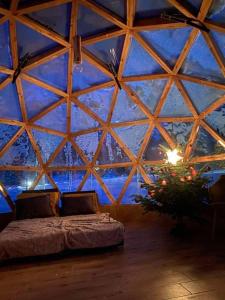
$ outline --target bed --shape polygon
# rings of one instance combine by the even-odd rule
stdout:
[[[108,213],[103,213],[97,212],[95,213],[70,215],[68,216],[57,216],[17,220],[11,222],[7,226],[0,234],[0,261],[16,258],[54,254],[62,252],[66,250],[85,249],[89,249],[114,246],[122,244],[124,239],[124,225],[110,217]]]

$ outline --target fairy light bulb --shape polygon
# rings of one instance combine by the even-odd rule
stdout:
[[[167,157],[167,162],[173,164],[171,165],[176,165],[178,161],[182,159],[183,158],[179,155],[178,154],[178,150],[176,149],[172,150],[168,150],[166,153]]]

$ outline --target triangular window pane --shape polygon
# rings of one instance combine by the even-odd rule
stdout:
[[[185,88],[190,97],[193,102],[194,106],[197,108],[198,112],[202,112],[204,110],[209,106],[216,100],[222,96],[225,95],[225,90],[218,89],[211,87],[203,85],[188,81],[182,81]]]
[[[206,116],[206,120],[211,127],[225,140],[225,104],[224,104],[208,115]]]
[[[84,153],[91,162],[95,154],[99,143],[102,135],[102,133],[101,131],[97,131],[97,132],[90,133],[78,136],[75,139],[75,141],[80,148]]]
[[[153,74],[164,73],[164,72],[161,67],[145,50],[133,37],[132,40],[130,47],[129,52],[124,69],[123,75],[126,76],[138,75]]]
[[[26,132],[24,132],[8,150],[0,159],[0,164],[4,166],[8,165],[27,166],[36,166],[38,165],[38,161],[35,153],[29,138]]]
[[[70,21],[71,8],[71,4],[63,4],[65,5],[60,5],[46,9],[41,10],[30,13],[28,16],[42,25],[59,34],[64,37],[68,37],[69,35]]]
[[[101,169],[98,170],[98,173],[101,177],[103,181],[112,195],[116,199],[118,198],[123,187],[126,182],[128,177],[131,170],[131,167],[128,168],[122,167],[121,168],[117,168]]]
[[[171,122],[167,123],[161,123],[163,127],[164,127],[171,137],[176,144],[184,150],[185,149],[188,142],[193,125],[193,123],[187,122]]]
[[[225,81],[223,74],[221,72],[220,68],[215,59],[213,55],[207,45],[201,33],[199,35],[191,49],[181,69],[181,73],[193,76],[199,77],[205,79],[214,81],[223,82]]]
[[[19,58],[23,57],[24,55],[28,53],[33,56],[36,56],[41,54],[57,46],[57,43],[56,43],[50,39],[42,35],[36,31],[18,22],[17,21],[16,29],[17,39]]]
[[[3,66],[10,68],[12,67],[12,62],[10,46],[10,41],[9,26],[9,22],[5,22],[4,24],[0,25],[0,65]]]
[[[136,3],[136,13],[135,18],[140,19],[153,17],[160,16],[161,13],[164,12],[171,13],[176,12],[176,10],[168,1],[162,0],[156,0],[158,1],[152,0],[147,0],[149,1],[143,0],[137,0]]]
[[[0,150],[7,144],[16,133],[19,129],[21,127],[17,126],[16,126],[5,124],[0,123]]]
[[[40,65],[35,68],[34,68],[28,72],[31,75],[48,84],[60,89],[66,92],[67,86],[68,62],[68,55],[66,52],[66,54],[58,56],[58,57],[52,60],[50,60],[46,63]]]
[[[86,181],[82,189],[82,191],[87,191],[94,190],[98,195],[98,199],[100,204],[103,205],[107,205],[111,204],[111,202],[106,194],[97,180],[94,175],[91,174]]]
[[[65,146],[64,146],[51,164],[51,166],[64,166],[68,167],[75,166],[79,166],[84,165],[84,163],[79,154],[76,152],[71,143],[67,142]]]
[[[157,104],[160,99],[161,96],[164,88],[167,81],[167,79],[164,79],[160,80],[151,80],[139,81],[131,82],[127,83],[137,95],[142,102],[147,106],[152,113],[154,113]]]
[[[200,127],[199,131],[192,149],[191,157],[201,156],[205,156],[223,153],[225,152],[225,147],[224,147],[209,134],[204,128]]]
[[[103,41],[90,45],[86,47],[91,53],[101,60],[107,65],[111,62],[113,62],[113,66],[114,64],[116,70],[118,70],[121,55],[123,47],[124,40],[124,36],[121,36],[110,39],[107,39]]]
[[[63,138],[60,136],[50,134],[40,131],[33,129],[32,132],[33,135],[40,150],[42,157],[43,161],[46,163],[48,159],[49,159],[51,155],[55,150],[62,140]]]
[[[54,188],[48,179],[49,178],[45,175],[43,175],[40,180],[38,184],[35,188],[35,190],[45,190]]]
[[[46,108],[54,103],[58,100],[59,100],[59,96],[49,91],[29,82],[22,80],[22,83],[24,96],[26,108],[27,110],[28,118],[31,118],[39,113]]]
[[[144,125],[133,126],[129,126],[123,127],[114,128],[114,131],[118,134],[120,138],[135,155],[137,155],[139,151],[143,141],[143,139],[147,130],[148,126],[149,125],[144,124]]]
[[[84,60],[81,64],[74,65],[73,70],[73,90],[81,90],[89,87],[95,85],[110,81],[112,79],[106,75],[94,66]]]
[[[143,159],[149,161],[153,161],[160,160],[164,159],[164,154],[160,149],[160,145],[162,145],[165,147],[170,148],[169,146],[158,130],[159,129],[155,128],[150,136],[148,144],[143,155]]]
[[[77,18],[78,35],[82,35],[80,36],[85,37],[97,34],[101,32],[105,32],[107,30],[115,28],[115,25],[105,19],[91,10],[87,8],[82,5],[79,5],[78,17]]]
[[[54,181],[58,187],[61,192],[69,192],[76,191],[80,184],[86,172],[85,170],[82,170],[78,171],[56,171],[52,172],[52,177]]]
[[[187,40],[191,31],[191,28],[179,28],[177,29],[166,29],[150,31],[145,31],[141,32],[141,34],[144,38],[156,51],[166,62],[168,64],[172,67],[174,66]]]
[[[125,0],[116,0],[112,1],[106,0],[95,0],[96,3],[100,5],[114,13],[122,18],[126,18],[126,7]]]
[[[103,143],[101,150],[97,159],[96,165],[97,164],[108,164],[113,163],[126,162],[130,161],[126,154],[124,152],[115,140],[110,134],[107,134]]]
[[[7,213],[11,212],[11,209],[3,195],[2,195],[0,191],[0,213]]]
[[[107,120],[109,110],[114,89],[114,87],[108,87],[108,88],[97,90],[92,92],[88,94],[81,95],[78,99],[96,114],[102,119],[105,121]]]
[[[22,119],[21,111],[20,109],[19,100],[17,92],[16,85],[12,84],[8,84],[6,87],[0,90],[0,118],[7,119],[19,120],[20,122]]]
[[[185,102],[183,97],[178,89],[175,84],[173,84],[168,94],[164,104],[161,110],[160,115],[160,116],[165,117],[191,116],[192,115],[187,106]]]
[[[210,33],[212,36],[212,37],[215,41],[219,49],[221,54],[225,57],[225,33],[223,32],[224,33],[213,31],[211,29]]]
[[[66,119],[67,113],[67,108],[66,104],[62,104],[42,117],[42,118],[35,122],[35,124],[40,126],[64,132],[66,132],[66,127],[67,117]]]
[[[74,104],[72,104],[71,109],[71,131],[74,132],[87,129],[94,128],[99,126],[99,123],[88,115],[84,111]]]
[[[117,96],[117,101],[114,109],[112,118],[112,122],[118,122],[131,121],[135,120],[146,119],[146,115],[141,111],[137,104],[136,104],[129,98],[127,94],[124,90],[120,90]]]
[[[219,0],[214,0],[212,5],[209,10],[207,17],[208,19],[213,21],[217,23],[224,24],[225,24],[225,6],[223,1]]]

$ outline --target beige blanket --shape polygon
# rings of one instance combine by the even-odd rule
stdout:
[[[19,257],[42,255],[57,253],[67,249],[79,249],[111,246],[123,242],[124,234],[124,228],[122,224],[114,219],[110,218],[108,214],[95,214],[91,215],[85,215],[61,217],[57,217],[34,219],[29,219],[11,222],[0,234],[0,260]]]

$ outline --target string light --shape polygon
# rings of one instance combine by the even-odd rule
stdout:
[[[178,154],[178,150],[176,149],[172,150],[168,150],[166,153],[167,157],[167,162],[173,164],[171,165],[176,165],[178,161],[179,161],[183,158],[179,155]]]

